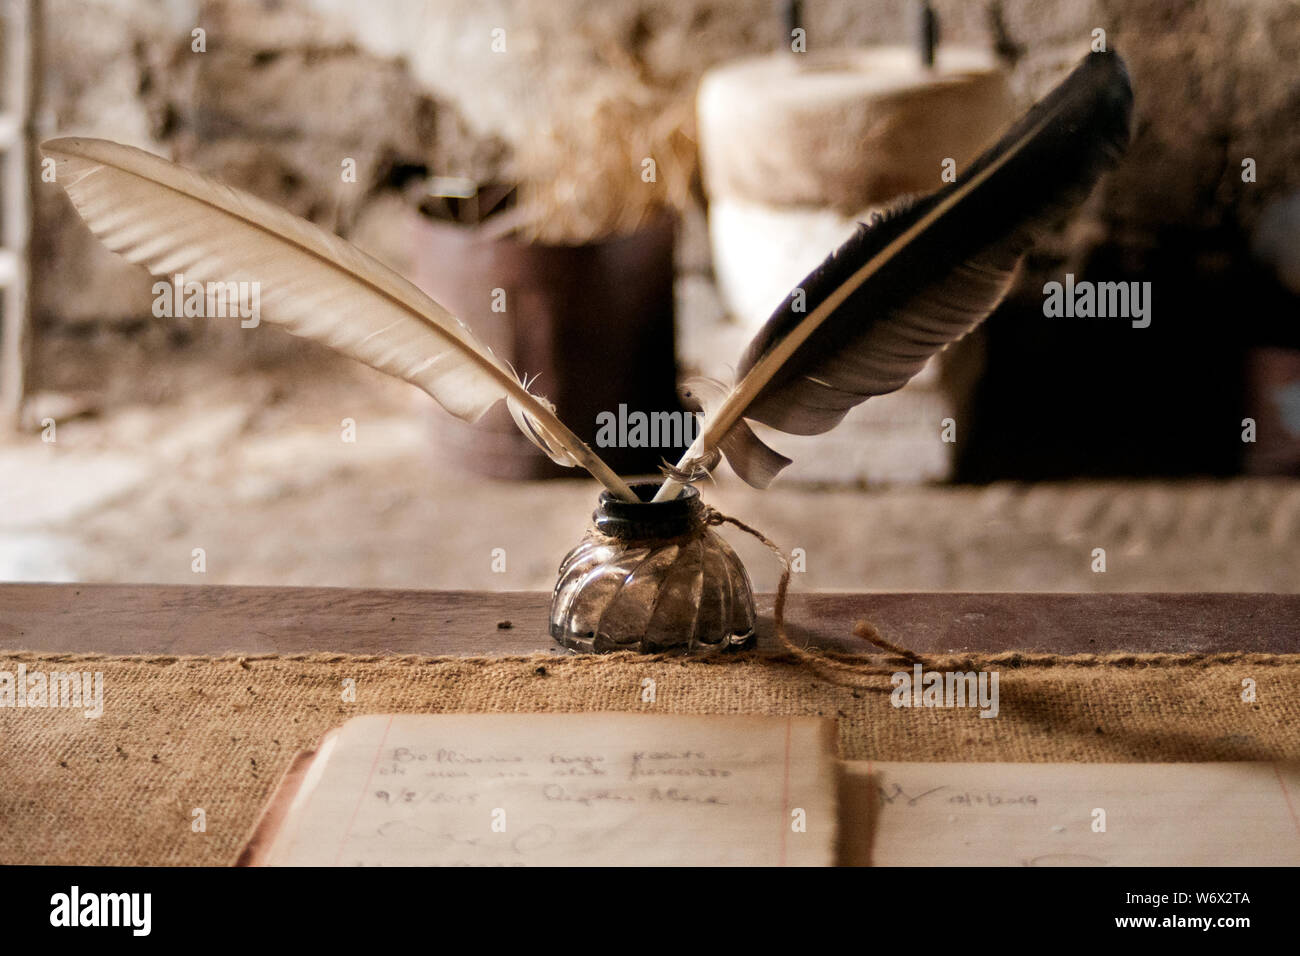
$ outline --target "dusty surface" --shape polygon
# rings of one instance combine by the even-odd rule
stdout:
[[[111,413],[78,417],[65,397],[52,443],[35,430],[0,442],[0,579],[517,589],[550,588],[559,558],[579,538],[598,492],[590,479],[516,485],[446,472],[428,435],[430,415],[443,414],[420,392],[355,365],[306,351],[299,363],[276,370],[225,372],[218,366],[111,350],[108,357],[64,346],[59,365],[66,377],[92,387],[84,404],[93,408],[112,382]],[[794,581],[799,589],[1100,591],[1211,590],[1300,591],[1300,481],[1097,482],[898,488],[866,491],[748,490],[727,476],[704,493],[713,505],[759,526],[786,549],[804,548],[807,570]],[[760,589],[774,586],[775,566],[762,547],[728,530]],[[356,421],[356,442],[342,441],[344,418]],[[1092,571],[1096,547],[1106,549],[1106,572]],[[204,549],[206,572],[192,571],[195,548]],[[494,548],[505,549],[505,571],[493,572]]]

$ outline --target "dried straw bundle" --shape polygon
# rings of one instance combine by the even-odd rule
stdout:
[[[621,71],[603,76],[545,122],[515,158],[520,182],[519,234],[528,240],[555,243],[579,243],[633,231],[664,211],[680,211],[688,205],[697,167],[692,96],[652,89],[634,75]]]

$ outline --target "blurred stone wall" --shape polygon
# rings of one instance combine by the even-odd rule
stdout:
[[[1076,231],[1074,241],[1117,241],[1138,249],[1157,243],[1167,229],[1250,228],[1269,199],[1300,186],[1300,6],[1290,0],[935,0],[943,42],[998,45],[1015,64],[1016,91],[1028,102],[1044,92],[1087,51],[1094,28],[1105,29],[1109,46],[1127,57],[1136,92],[1135,137],[1125,161],[1093,204],[1092,228]],[[310,0],[314,7],[348,22],[361,44],[382,54],[404,56],[421,82],[459,106],[478,130],[493,132],[523,150],[537,127],[629,61],[648,84],[691,96],[699,76],[709,66],[739,55],[773,49],[783,42],[784,28],[776,0],[631,0],[593,4],[577,0],[393,0],[357,5],[344,0]],[[913,0],[804,0],[808,49],[910,40],[916,15]],[[1256,159],[1258,182],[1242,183],[1241,160]],[[494,55],[489,46],[493,29],[505,30],[506,53]]]
[[[400,61],[361,50],[344,26],[293,0],[44,0],[43,91],[38,120],[41,135],[86,135],[110,138],[164,155],[261,196],[333,230],[349,234],[370,206],[381,207],[409,178],[432,171],[479,176],[496,175],[508,151],[495,136],[468,134],[454,108],[432,96]],[[255,336],[244,334],[237,324],[151,317],[151,283],[145,272],[106,251],[87,231],[56,184],[37,183],[34,310],[38,334],[104,337],[118,332],[161,346],[203,341],[206,348],[224,347],[261,358],[304,345],[267,326]],[[344,182],[343,161],[355,163],[355,181]]]
[[[105,135],[164,153],[242,186],[347,234],[374,208],[393,201],[408,171],[493,177],[508,174],[564,112],[631,79],[667,102],[690,100],[700,73],[712,64],[784,42],[778,3],[765,0],[368,0],[45,0],[43,132]],[[1134,142],[1125,160],[1058,245],[1062,257],[1101,245],[1120,247],[1134,266],[1172,235],[1248,231],[1268,201],[1300,185],[1300,4],[1286,0],[936,0],[944,41],[996,45],[1015,63],[1015,87],[1026,102],[1041,93],[1087,50],[1093,28],[1105,29],[1109,46],[1127,56],[1137,93]],[[148,284],[91,240],[55,186],[39,188],[35,309],[39,329],[148,324]],[[809,49],[908,40],[915,12],[911,0],[805,0]],[[358,185],[345,189],[337,172],[343,156],[357,159]],[[707,268],[707,247],[687,236],[691,268]],[[1242,183],[1241,160],[1256,160],[1258,182]],[[193,28],[206,30],[206,53],[191,51]],[[493,52],[494,30],[503,30],[504,51]]]

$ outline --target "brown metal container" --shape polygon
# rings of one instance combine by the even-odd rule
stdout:
[[[599,413],[617,412],[620,404],[646,413],[678,410],[674,346],[673,279],[674,221],[664,216],[635,232],[581,245],[557,246],[493,237],[482,227],[463,226],[426,219],[419,221],[412,260],[416,283],[469,326],[493,351],[535,382],[532,390],[555,403],[559,417],[581,438],[594,447]],[[452,464],[479,475],[517,480],[575,475],[575,471],[554,465],[520,433],[502,404],[471,426],[434,407],[434,432],[440,454]],[[676,459],[675,448],[595,448],[620,475],[655,473],[662,458]]]

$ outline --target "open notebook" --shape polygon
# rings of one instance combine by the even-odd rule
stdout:
[[[704,717],[602,713],[591,715],[409,715],[356,717],[328,735],[315,753],[301,755],[287,774],[240,862],[257,865],[828,865],[834,862],[836,839],[836,765],[833,722],[816,718]]]
[[[835,760],[834,722],[815,718],[680,716],[601,713],[565,715],[412,715],[355,717],[293,763],[239,861],[250,865],[670,865],[1000,865],[1015,866],[1174,865],[1300,865],[1300,765],[1283,763],[1099,764],[885,763]]]

